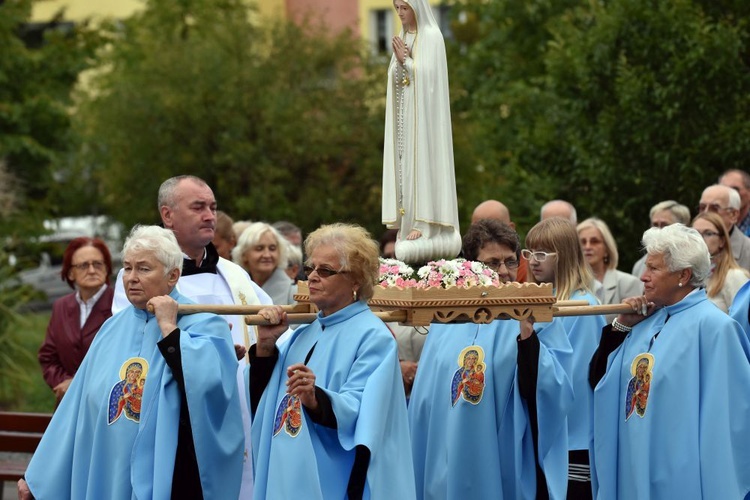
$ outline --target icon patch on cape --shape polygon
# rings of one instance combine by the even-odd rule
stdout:
[[[625,420],[627,421],[634,413],[642,418],[645,414],[648,401],[654,363],[654,358],[652,354],[648,353],[640,353],[632,360],[630,371],[633,377],[629,380],[626,393],[625,408]]]
[[[482,398],[485,387],[485,374],[486,366],[484,362],[485,354],[482,348],[477,345],[470,345],[462,350],[457,361],[459,368],[454,374],[451,383],[451,402],[454,407],[461,398],[474,405],[479,404]]]
[[[133,357],[125,361],[120,368],[120,379],[113,387],[110,392],[109,398],[108,417],[108,424],[113,424],[123,414],[128,419],[139,424],[143,392],[149,368],[147,360],[140,357]]]
[[[302,426],[302,422],[301,403],[298,396],[287,394],[280,402],[275,415],[274,424],[273,436],[276,436],[283,428],[288,435],[296,438]]]

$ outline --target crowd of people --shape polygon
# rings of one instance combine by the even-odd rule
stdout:
[[[737,262],[734,242],[749,238],[739,230],[741,199],[737,189],[718,184],[705,189],[693,221],[686,206],[672,201],[658,202],[651,211],[651,227],[643,235],[644,269],[637,278],[618,269],[617,245],[607,223],[593,217],[578,223],[574,206],[559,199],[547,204],[522,245],[507,207],[495,199],[480,203],[463,238],[462,256],[494,269],[502,282],[552,283],[556,299],[628,305],[629,313],[559,317],[550,322],[497,320],[489,324],[435,324],[427,331],[383,323],[366,307],[378,278],[378,257],[393,258],[393,230],[376,241],[359,225],[323,225],[302,241],[301,230],[289,222],[244,224],[240,235],[215,230],[237,226],[227,214],[219,215],[212,189],[198,177],[181,176],[165,180],[157,195],[163,226],[136,226],[126,241],[117,281],[111,286],[111,251],[99,239],[76,238],[67,249],[61,276],[75,291],[56,303],[38,360],[59,405],[19,487],[19,498],[466,498],[745,498],[750,488],[750,341],[748,269]],[[179,314],[179,303],[260,305],[269,326],[248,327],[240,315]],[[282,306],[292,303],[298,271],[307,279],[310,300],[320,311],[313,323],[292,330]],[[290,248],[295,248],[303,269],[291,269]]]
[[[669,199],[654,205],[642,240],[643,256],[628,273],[621,270],[616,238],[607,222],[593,216],[579,223],[576,208],[566,200],[552,200],[540,206],[540,221],[527,230],[523,246],[507,206],[491,199],[477,206],[462,240],[459,230],[445,46],[430,4],[424,0],[393,0],[403,29],[393,39],[387,81],[381,222],[388,228],[377,243],[360,225],[337,223],[324,225],[305,237],[293,222],[237,221],[220,211],[211,186],[197,176],[183,175],[164,180],[156,196],[162,226],[134,226],[124,244],[122,269],[113,271],[110,250],[100,239],[78,238],[66,249],[61,277],[74,291],[56,303],[38,360],[58,406],[18,488],[19,499],[420,499],[750,499],[750,174],[731,169],[701,193],[693,219],[689,207]],[[379,257],[407,256],[410,264],[436,252],[450,259],[460,250],[463,257],[493,269],[501,282],[551,283],[556,300],[622,305],[618,314],[561,315],[548,322],[498,319],[488,324],[432,324],[428,330],[383,323],[367,306],[378,282]],[[284,307],[294,303],[298,280],[306,280],[310,302],[319,310],[310,324],[294,327]],[[185,313],[189,304],[257,306],[265,324],[250,327],[242,314]]]

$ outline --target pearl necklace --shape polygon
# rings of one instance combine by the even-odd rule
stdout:
[[[404,126],[405,102],[405,89],[411,84],[405,65],[409,48],[407,39],[410,32],[406,32],[404,36],[405,51],[404,58],[404,64],[399,63],[396,59],[396,80],[397,90],[396,94],[397,120],[397,138],[398,160],[399,194],[399,212],[401,216],[405,215],[405,210],[403,204],[403,167],[404,145]],[[414,33],[414,38],[412,41],[412,49],[416,41],[416,33]]]

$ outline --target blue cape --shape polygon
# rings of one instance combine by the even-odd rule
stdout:
[[[555,318],[552,322],[560,322],[565,330],[573,348],[572,370],[571,377],[575,398],[574,405],[568,415],[568,450],[588,450],[591,438],[592,391],[588,379],[590,361],[599,344],[602,329],[606,323],[604,316],[598,315],[572,316]],[[574,300],[586,300],[593,305],[600,303],[593,294],[577,291],[569,299]]]
[[[418,498],[440,499],[489,498],[536,498],[535,456],[527,405],[519,394],[517,366],[519,323],[514,320],[499,320],[486,325],[466,324],[445,325],[432,324],[421,356],[409,407],[409,416]],[[541,466],[545,473],[550,498],[565,499],[567,487],[568,452],[566,415],[573,403],[573,394],[569,376],[572,348],[560,323],[536,324],[540,346],[536,400],[538,420],[538,449]],[[462,371],[462,359],[469,350],[482,353],[485,366],[479,371],[484,385],[478,384],[474,391],[458,393],[454,376]]]
[[[750,324],[748,316],[748,308],[750,305],[750,281],[747,281],[737,293],[729,310],[729,315],[738,322],[746,334],[750,339]]]
[[[43,437],[26,472],[26,479],[33,495],[38,499],[84,498],[129,499],[170,499],[180,414],[180,390],[157,345],[162,336],[154,315],[131,306],[112,317],[102,326]],[[236,376],[237,362],[227,323],[217,316],[205,314],[179,316],[181,360],[201,483],[205,498],[236,498],[239,493],[242,470],[244,442]],[[192,303],[174,290],[170,295],[180,303]]]
[[[637,324],[622,344],[608,358],[606,373],[594,391],[594,437],[591,454],[595,497],[602,499],[668,499],[701,498],[741,499],[750,489],[750,353],[750,343],[738,324],[707,300],[705,291],[701,289],[693,292],[676,304],[663,308]],[[645,358],[644,370],[639,373],[639,362]]]
[[[253,464],[255,472],[255,498],[303,498],[307,500],[345,497],[357,445],[367,446],[371,453],[363,498],[383,499],[414,498],[414,482],[405,399],[395,339],[382,321],[373,315],[365,303],[357,302],[329,316],[320,315],[311,325],[298,328],[287,343],[280,348],[279,359],[260,401],[252,426]],[[313,423],[304,408],[293,417],[283,411],[287,406],[286,390],[287,366],[303,362],[314,345],[314,351],[307,364],[316,376],[316,385],[325,391],[331,400],[338,427],[333,429]]]

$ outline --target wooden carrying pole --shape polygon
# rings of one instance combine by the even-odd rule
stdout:
[[[263,317],[257,314],[261,309],[268,306],[258,305],[213,305],[191,304],[179,304],[179,312],[183,314],[191,314],[201,312],[207,312],[225,315],[246,315],[245,320],[248,325],[265,325],[269,324]],[[552,308],[554,317],[632,313],[633,309],[630,305],[624,304],[586,305],[586,301],[574,300],[570,301],[559,301]],[[317,317],[316,313],[311,312],[311,304],[303,303],[292,306],[281,306],[283,310],[287,312],[289,324],[307,324],[313,322]],[[403,310],[393,310],[395,311],[377,312],[373,313],[385,322],[407,322],[407,312]]]
[[[553,308],[553,316],[558,317],[574,316],[593,315],[621,314],[634,313],[632,306],[621,303],[619,304],[586,305],[580,306],[571,306],[559,308]]]
[[[266,305],[221,305],[199,304],[178,304],[178,311],[180,314],[211,313],[222,315],[250,315],[257,314],[260,310],[270,306]],[[310,304],[302,303],[291,306],[281,306],[284,311],[288,313],[308,313],[312,310]]]

